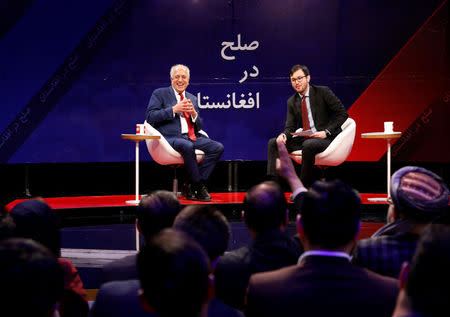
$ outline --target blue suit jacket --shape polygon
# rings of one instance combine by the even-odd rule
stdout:
[[[177,103],[177,100],[173,89],[170,85],[169,87],[161,88],[155,90],[152,95],[149,102],[146,113],[146,121],[165,136],[177,136],[181,135],[181,131],[180,114],[173,115],[172,107]],[[199,115],[199,110],[197,97],[185,91],[185,97],[191,100],[192,104],[193,104],[198,115],[194,124],[195,132],[197,132],[202,129],[202,120]]]

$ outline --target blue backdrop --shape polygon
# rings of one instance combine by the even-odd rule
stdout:
[[[121,133],[134,133],[136,123],[144,122],[147,104],[153,89],[170,85],[169,74],[170,66],[177,63],[187,64],[191,70],[189,92],[198,95],[205,129],[211,137],[223,143],[225,147],[224,159],[266,160],[267,140],[283,130],[286,113],[286,101],[293,92],[288,79],[290,67],[299,63],[309,65],[312,83],[329,86],[348,109],[443,0],[378,0],[345,1],[291,0],[280,1],[266,0],[213,1],[155,0],[142,1],[84,0],[58,2],[47,0],[37,0],[0,41],[0,102],[2,106],[0,152],[10,144],[23,126],[11,124],[22,114],[22,122],[37,116],[39,111],[26,113],[27,105],[33,97],[46,103],[61,86],[54,76],[65,62],[68,75],[78,62],[70,55],[83,40],[88,49],[103,37],[101,49],[96,50],[77,76],[50,107],[41,120],[22,141],[16,141],[14,150],[3,159],[6,163],[97,162],[133,161],[134,145],[120,138]],[[151,160],[149,155],[141,144],[141,160]],[[116,15],[121,17],[120,23],[112,24]]]

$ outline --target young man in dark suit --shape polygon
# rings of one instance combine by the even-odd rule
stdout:
[[[251,188],[247,193],[244,199],[242,217],[252,237],[251,243],[238,249],[228,252],[221,258],[216,267],[215,276],[216,295],[228,305],[242,310],[244,306],[244,300],[247,287],[250,276],[255,273],[269,271],[295,264],[302,251],[301,245],[286,233],[288,218],[288,207],[284,193],[278,184],[270,181],[266,181]]]
[[[304,185],[308,188],[313,182],[313,169],[315,161],[315,155],[325,150],[336,136],[342,131],[341,126],[349,116],[341,102],[328,87],[320,86],[310,85],[310,74],[308,68],[302,65],[296,65],[291,68],[290,75],[290,79],[292,86],[296,93],[287,100],[287,117],[284,131],[276,138],[270,139],[268,143],[268,159],[267,174],[272,177],[276,177],[275,162],[278,155],[276,140],[281,140],[286,146],[289,152],[298,150],[302,150],[302,160],[301,173],[300,177]],[[307,137],[299,136],[293,137],[292,133],[296,131],[299,127],[304,131],[311,130],[312,134]]]
[[[146,121],[162,133],[173,148],[181,154],[184,160],[184,164],[190,177],[190,181],[185,187],[186,198],[191,200],[210,201],[211,198],[205,185],[205,182],[209,177],[224,150],[223,145],[216,141],[210,139],[199,132],[202,128],[202,119],[199,115],[199,109],[197,97],[187,92],[186,89],[189,84],[190,75],[190,71],[187,66],[178,64],[173,66],[170,71],[170,77],[172,85],[168,87],[156,89],[151,96],[146,113]],[[196,160],[195,148],[205,152],[205,157],[200,164]]]
[[[284,144],[280,141],[276,142],[280,153],[280,163],[278,169],[282,177],[286,178],[296,196],[295,201],[300,203],[299,216],[297,220],[297,230],[305,251],[298,260],[298,264],[274,271],[254,274],[250,279],[248,286],[246,316],[340,316],[360,316],[387,317],[392,315],[398,292],[397,280],[386,277],[354,265],[350,261],[350,253],[355,244],[360,226],[361,202],[359,196],[355,190],[340,181],[326,182],[315,182],[307,192],[296,175]]]

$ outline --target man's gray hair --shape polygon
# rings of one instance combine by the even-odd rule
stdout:
[[[172,66],[170,70],[170,77],[172,78],[174,77],[174,73],[176,68],[182,68],[186,70],[188,77],[189,79],[190,77],[190,71],[188,67],[182,64],[177,64],[173,66]]]

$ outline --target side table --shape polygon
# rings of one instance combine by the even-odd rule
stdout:
[[[122,134],[122,139],[127,139],[135,141],[135,195],[135,200],[126,201],[127,204],[138,204],[140,200],[139,197],[139,142],[143,140],[150,139],[160,139],[160,136],[139,135],[135,134]]]
[[[398,138],[401,136],[401,132],[374,132],[370,133],[363,133],[361,134],[361,138],[375,139],[385,139],[387,142],[387,197],[385,198],[370,198],[367,200],[372,201],[380,201],[385,202],[389,200],[390,196],[391,169],[391,140],[394,139]]]
[[[121,135],[122,139],[127,139],[135,141],[135,200],[130,200],[125,203],[130,204],[136,205],[140,202],[139,195],[139,142],[143,140],[150,139],[160,139],[160,136],[139,135],[135,134],[123,134]],[[139,233],[136,228],[136,250],[139,250]]]

